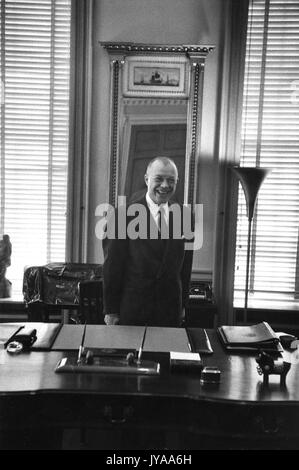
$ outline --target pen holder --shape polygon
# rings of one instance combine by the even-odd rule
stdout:
[[[256,361],[258,365],[257,368],[259,375],[263,375],[263,384],[268,386],[269,382],[269,375],[280,375],[280,385],[285,388],[286,385],[286,376],[289,370],[290,370],[291,364],[287,362],[283,361],[283,358],[278,358],[276,359],[271,356],[263,351],[261,351]]]
[[[115,355],[111,354],[98,354],[96,349],[84,349],[79,360],[73,357],[64,357],[60,360],[55,369],[55,372],[60,373],[66,372],[77,373],[98,373],[130,375],[160,375],[160,363],[154,361],[144,360],[138,361],[133,352],[129,352],[126,356]]]

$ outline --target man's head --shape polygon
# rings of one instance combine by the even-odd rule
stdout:
[[[178,179],[178,171],[176,166],[174,162],[170,159],[166,157],[157,157],[148,164],[145,176],[145,182],[148,188],[148,192],[150,197],[156,204],[160,204],[167,203],[172,196],[175,192]]]

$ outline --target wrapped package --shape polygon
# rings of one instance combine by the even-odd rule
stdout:
[[[78,291],[78,285],[81,280],[94,280],[102,278],[102,266],[98,264],[78,263],[50,263],[43,266],[34,266],[26,268],[24,272],[23,285],[23,289],[24,301],[28,304],[41,302],[45,304],[58,305],[79,304]]]

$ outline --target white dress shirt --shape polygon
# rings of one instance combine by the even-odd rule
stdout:
[[[160,208],[164,209],[162,210],[161,214],[165,215],[164,216],[166,224],[168,224],[169,216],[169,208],[168,203],[161,204],[159,205],[154,202],[150,197],[148,193],[146,193],[146,201],[152,216],[154,219],[158,227],[159,211],[162,209]]]

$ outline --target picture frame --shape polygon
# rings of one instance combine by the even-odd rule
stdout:
[[[171,57],[163,56],[158,57],[148,56],[135,56],[126,58],[124,66],[123,85],[123,95],[129,97],[167,97],[188,98],[189,94],[189,74],[188,59],[184,56]]]

